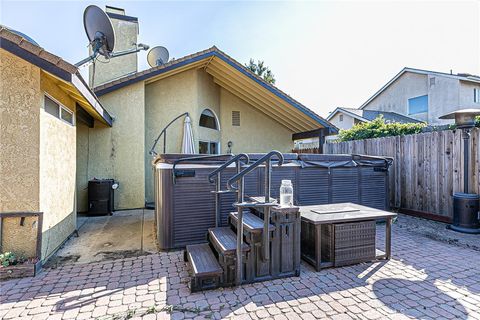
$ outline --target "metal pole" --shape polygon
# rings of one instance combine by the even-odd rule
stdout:
[[[217,174],[216,185],[215,204],[215,209],[216,217],[215,215],[216,223],[215,221],[216,227],[219,227],[220,225],[220,201],[221,180],[221,174],[219,171]]]
[[[236,258],[237,262],[236,269],[236,284],[241,285],[243,277],[242,273],[243,273],[242,253],[243,241],[243,207],[239,206],[237,209],[237,243]],[[237,203],[242,204],[244,201],[244,178],[242,177],[237,184]],[[238,159],[236,164],[237,174],[241,172],[241,164]]]
[[[269,233],[270,211],[270,206],[266,206],[264,210],[264,217],[263,240],[263,257],[265,261],[268,261],[270,257],[270,244]],[[265,188],[265,202],[268,203],[270,202],[270,198],[271,176],[271,160],[272,159],[268,158],[265,164],[265,182],[264,180]]]
[[[166,152],[166,136],[167,134],[165,130],[164,135],[164,137],[163,150],[164,155]]]
[[[468,193],[469,191],[469,149],[470,131],[469,129],[465,129],[463,130],[464,148],[464,193]]]

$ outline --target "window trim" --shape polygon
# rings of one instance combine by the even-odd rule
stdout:
[[[220,123],[219,119],[217,115],[212,109],[207,107],[208,108],[203,108],[200,114],[200,116],[198,120],[199,127],[203,128],[217,131],[221,131]],[[207,110],[211,112],[214,116],[215,121],[216,123],[217,129],[213,129],[208,127],[201,126],[200,123],[200,118],[205,110]]]
[[[72,111],[61,103],[51,95],[44,91],[43,108],[45,113],[46,113],[62,121],[63,122],[72,126],[75,126],[76,124],[75,112]],[[45,111],[45,97],[47,97],[54,102],[59,105],[59,114],[57,118],[53,115]],[[65,121],[62,117],[62,110],[64,110],[71,115],[72,115],[72,122]]]
[[[198,142],[198,152],[200,152],[200,144],[201,142],[209,144],[208,145],[208,152],[210,152],[210,144],[212,143],[216,143],[217,147],[217,153],[213,154],[211,153],[207,153],[207,155],[217,155],[221,154],[221,146],[220,141],[205,140],[201,139]]]
[[[341,114],[339,116],[339,122],[343,122],[344,118],[344,116],[345,115]]]
[[[480,103],[480,89],[478,88],[474,88],[474,97],[473,102],[476,103]]]

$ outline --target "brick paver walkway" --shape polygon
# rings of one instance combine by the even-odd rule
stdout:
[[[315,272],[310,266],[303,264],[301,277],[271,281],[230,289],[221,289],[191,295],[186,285],[188,274],[180,252],[162,253],[136,258],[89,264],[65,266],[59,269],[46,271],[38,277],[11,281],[1,283],[1,302],[0,317],[7,319],[126,319],[142,317],[146,319],[182,318],[295,319],[329,318],[334,319],[397,319],[410,318],[433,319],[480,319],[480,252],[435,241],[394,227],[393,252],[395,258],[388,262],[358,265]]]

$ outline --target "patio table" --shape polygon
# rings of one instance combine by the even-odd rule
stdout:
[[[360,228],[362,223],[371,222],[374,224],[378,220],[386,220],[385,253],[373,247],[374,259],[368,260],[387,259],[391,259],[391,230],[392,220],[398,214],[351,203],[339,203],[334,204],[304,206],[300,206],[300,211],[302,224],[301,239],[301,250],[302,258],[312,265],[319,271],[323,268],[327,267],[331,267],[335,265],[334,261],[322,261],[322,225],[337,225],[349,223],[355,227],[356,222]],[[335,239],[334,235],[328,235],[332,241],[332,246],[335,247]],[[375,241],[373,241],[372,246],[375,246]],[[324,238],[325,241],[325,234],[323,234]]]

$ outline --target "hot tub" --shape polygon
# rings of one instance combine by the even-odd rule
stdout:
[[[278,199],[281,180],[288,179],[292,181],[294,188],[295,205],[308,205],[347,202],[352,202],[384,210],[389,208],[388,189],[388,169],[393,159],[387,158],[352,155],[284,154],[285,162],[280,168],[273,160],[271,182],[271,196]],[[215,205],[215,184],[208,181],[208,174],[232,157],[228,155],[198,160],[198,155],[176,155],[168,154],[159,156],[154,162],[155,208],[157,239],[159,248],[165,250],[184,247],[189,244],[205,242],[208,228],[215,227],[216,222]],[[245,177],[245,196],[262,196],[264,192],[264,171],[261,165]],[[227,226],[227,215],[234,210],[232,205],[237,197],[235,193],[220,194],[221,211],[218,221],[219,226]],[[221,190],[226,189],[226,182],[235,173],[235,167],[232,165],[221,173]],[[264,154],[249,154],[251,164]],[[188,158],[187,160],[174,164],[179,158]]]

